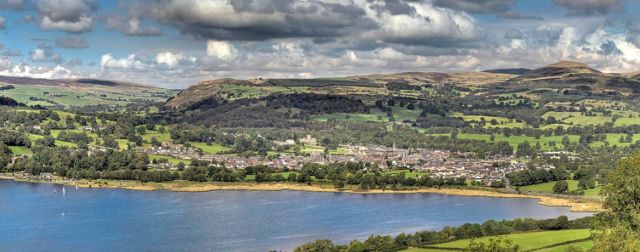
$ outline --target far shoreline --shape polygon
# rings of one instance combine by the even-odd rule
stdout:
[[[204,192],[226,190],[265,191],[281,191],[285,190],[315,192],[333,192],[363,194],[400,194],[429,193],[458,196],[479,197],[510,198],[528,198],[537,199],[540,205],[552,207],[569,207],[570,211],[575,212],[598,212],[603,211],[602,204],[598,201],[587,199],[577,199],[537,195],[508,193],[491,190],[452,188],[416,188],[396,190],[370,189],[365,190],[351,187],[349,188],[336,188],[331,185],[316,184],[310,185],[294,183],[259,183],[237,182],[203,182],[181,181],[159,182],[145,182],[125,180],[66,180],[59,178],[52,180],[36,180],[16,177],[13,174],[0,174],[0,179],[11,180],[18,182],[41,183],[59,184],[84,188],[94,188],[101,189],[103,188],[135,190],[146,191],[163,190],[175,192]]]

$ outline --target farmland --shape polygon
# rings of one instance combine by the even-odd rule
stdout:
[[[77,107],[98,105],[113,106],[124,106],[128,104],[146,101],[155,102],[160,102],[165,100],[176,92],[152,87],[149,91],[136,91],[132,90],[128,91],[110,87],[93,85],[88,85],[85,87],[66,87],[52,88],[51,86],[33,85],[15,85],[14,89],[0,90],[0,95],[10,97],[19,102],[29,105],[39,105],[47,107],[53,106],[60,107],[69,107],[73,106]]]
[[[524,192],[538,192],[552,194],[553,192],[553,187],[556,182],[548,182],[546,183],[538,184],[520,187],[520,190]],[[591,189],[584,190],[584,196],[598,196],[601,186],[596,186],[595,188]],[[569,187],[569,192],[574,192],[579,190],[578,185],[578,180],[567,180]]]
[[[584,240],[590,238],[590,231],[587,229],[578,229],[576,230],[546,231],[540,232],[534,232],[511,234],[501,236],[497,236],[506,240],[509,240],[518,245],[521,250],[526,251],[545,249],[543,251],[564,251],[563,248],[567,248],[571,246],[586,248],[590,248],[592,243]],[[411,248],[403,251],[408,252],[421,252],[463,250],[468,246],[472,239],[466,239],[445,243],[432,245],[427,248]],[[496,237],[482,237],[475,239],[475,241],[487,243],[491,238],[498,238]]]

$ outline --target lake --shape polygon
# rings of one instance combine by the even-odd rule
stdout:
[[[248,251],[289,250],[305,242],[327,238],[342,243],[355,239],[364,239],[372,234],[391,234],[424,230],[439,229],[447,225],[454,226],[469,222],[480,223],[490,219],[511,219],[520,217],[549,218],[565,215],[574,218],[590,215],[589,213],[571,213],[568,208],[540,206],[534,199],[471,197],[431,194],[363,194],[286,191],[218,191],[195,193],[160,191],[139,191],[119,189],[76,189],[67,185],[63,196],[61,185],[16,182],[9,180],[0,180],[0,251],[234,251]]]

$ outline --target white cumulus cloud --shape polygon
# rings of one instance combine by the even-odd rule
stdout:
[[[146,64],[137,58],[135,54],[131,54],[125,58],[115,58],[109,53],[101,56],[100,63],[100,68],[104,70],[109,68],[120,69],[134,69],[141,70],[146,68]]]
[[[238,52],[234,45],[226,41],[208,40],[207,43],[207,56],[213,56],[225,61],[229,61],[235,59],[238,53]]]
[[[156,54],[155,59],[158,64],[163,64],[168,66],[169,67],[173,67],[177,66],[184,57],[181,53],[175,54],[168,51],[163,51],[165,52],[160,52]]]

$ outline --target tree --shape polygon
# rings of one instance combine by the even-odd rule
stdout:
[[[640,251],[640,191],[637,189],[640,188],[640,153],[636,153],[619,162],[616,170],[612,171],[608,176],[608,183],[603,186],[601,193],[604,198],[603,206],[607,211],[600,215],[597,228],[594,232],[594,251]]]
[[[579,179],[578,187],[582,190],[590,189],[591,188],[595,188],[595,183],[592,179],[588,178],[583,178]]]
[[[568,189],[568,184],[566,181],[562,180],[558,181],[557,181],[553,187],[553,192],[557,194],[567,193],[565,192],[567,192],[569,188]]]
[[[509,240],[504,240],[501,238],[490,238],[488,243],[481,242],[472,240],[468,246],[464,251],[475,252],[516,252],[520,251],[519,245],[515,245]]]
[[[108,136],[104,136],[103,139],[103,144],[104,146],[109,148],[118,149],[119,147],[118,142],[113,139],[112,137]]]
[[[527,141],[525,141],[517,145],[517,152],[516,152],[518,157],[522,157],[529,156],[533,155],[534,151],[529,142]]]
[[[161,141],[160,143],[155,136],[151,138],[151,141],[150,141],[153,146],[157,146],[156,147],[161,145]]]
[[[336,247],[335,246],[331,240],[316,240],[316,241],[302,245],[302,246],[298,247],[293,251],[297,252],[330,252],[337,251]]]

